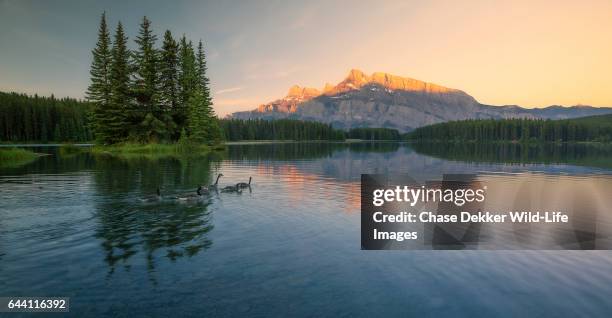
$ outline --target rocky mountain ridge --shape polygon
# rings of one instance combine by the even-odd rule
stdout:
[[[256,118],[269,119],[289,118],[330,123],[335,127],[345,129],[356,127],[381,127],[397,129],[403,133],[422,126],[452,120],[475,119],[527,118],[556,119],[571,118],[608,113],[612,113],[612,108],[599,108],[588,106],[575,106],[571,107],[553,106],[542,108],[529,109],[514,105],[504,106],[495,106],[480,104],[475,98],[460,90],[418,80],[384,73],[376,72],[369,76],[358,70],[352,69],[345,79],[336,85],[326,84],[323,90],[297,86],[292,86],[284,98],[259,106],[254,111],[238,112],[231,114],[231,118],[248,119]]]

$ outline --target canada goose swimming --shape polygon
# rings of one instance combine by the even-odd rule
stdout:
[[[222,178],[223,174],[221,173],[219,173],[214,184],[211,185],[207,188],[211,189],[215,189],[216,190],[218,186],[218,183],[221,176]]]
[[[203,187],[200,185],[199,185],[196,191],[196,193],[189,193],[181,195],[176,197],[177,200],[182,201],[192,201],[199,200],[202,196],[204,194],[203,191]]]
[[[200,185],[201,190],[200,188],[200,192],[202,195],[206,195],[210,194],[210,192],[209,188],[205,187],[201,187]]]
[[[141,202],[157,202],[162,200],[162,199],[159,187],[156,190],[156,195],[153,195],[141,198],[140,199]]]
[[[252,179],[252,178],[250,175],[248,183],[241,182],[236,184],[237,187],[240,188],[246,188],[250,187]]]
[[[227,186],[221,189],[221,192],[240,192],[242,191],[241,188],[236,185],[232,185],[234,186]]]

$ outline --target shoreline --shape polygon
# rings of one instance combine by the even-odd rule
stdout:
[[[29,163],[33,162],[39,158],[47,154],[36,153],[30,150],[26,150],[21,148],[11,147],[13,148],[0,149],[0,168],[13,168],[25,165]]]
[[[8,143],[2,143],[1,145],[0,143],[0,148],[5,148],[20,147],[24,148],[29,147],[58,147],[70,145],[72,146],[83,147],[88,147],[95,146],[95,144],[93,143],[46,143],[48,144],[42,143],[12,143],[14,144]]]
[[[368,143],[372,142],[381,143],[405,143],[410,141],[400,140],[373,140],[351,139],[341,141],[335,140],[255,140],[233,141],[227,141],[222,144],[227,146],[232,145],[240,145],[263,144],[284,144],[307,143]],[[46,144],[42,143],[16,143],[12,144],[0,144],[0,148],[7,148],[20,147],[24,148],[31,147],[60,147],[69,145],[79,147],[118,147],[114,145],[106,146],[97,145],[94,143],[50,143]],[[167,144],[171,146],[175,144]],[[152,145],[150,144],[142,144],[145,145]],[[162,143],[157,145],[163,145]]]
[[[222,144],[223,146],[244,145],[285,144],[312,143],[335,143],[339,144],[352,143],[400,143],[417,144],[421,143],[440,144],[504,144],[527,145],[560,145],[564,144],[575,145],[612,145],[612,142],[591,141],[563,142],[532,142],[510,141],[503,140],[497,141],[489,141],[483,142],[471,140],[462,141],[454,140],[374,140],[352,139],[347,139],[343,141],[333,140],[255,140],[233,141],[227,141]],[[21,148],[48,147],[59,147],[68,146],[98,148],[120,148],[120,145],[112,145],[104,146],[93,143],[12,143],[0,143],[0,150],[4,148],[8,149],[17,147]],[[177,144],[128,144],[132,146],[136,145],[140,146],[161,145],[174,146]],[[210,147],[203,145],[201,146]]]
[[[410,142],[405,140],[374,140],[352,139],[347,139],[342,141],[334,140],[255,140],[235,141],[231,141],[225,142],[225,145],[236,145],[275,144],[286,144],[309,143],[336,143],[340,144],[351,143],[405,143]]]

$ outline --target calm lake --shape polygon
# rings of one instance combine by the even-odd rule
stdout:
[[[20,168],[0,168],[0,296],[70,296],[70,317],[265,316],[378,316],[385,315],[462,316],[475,317],[568,316],[607,317],[612,311],[612,251],[362,251],[360,244],[360,177],[362,173],[392,174],[407,173],[416,181],[439,180],[446,173],[474,174],[482,178],[523,185],[523,191],[539,191],[546,181],[570,189],[579,188],[598,199],[599,205],[607,205],[612,189],[612,151],[605,147],[567,146],[534,147],[506,146],[414,146],[392,143],[299,143],[291,144],[230,145],[225,153],[196,158],[113,158],[86,153],[63,154],[54,147],[40,147],[35,150],[52,154]],[[210,185],[221,172],[220,186],[253,180],[252,186],[241,193],[220,193],[198,202],[176,202],[168,197],[196,190],[197,184]],[[144,204],[140,199],[155,194],[157,186],[166,200]],[[594,215],[575,212],[574,218],[587,220]],[[592,226],[608,227],[608,223],[591,222]],[[608,220],[611,215],[599,215],[599,220]]]

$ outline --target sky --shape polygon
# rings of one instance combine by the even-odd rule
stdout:
[[[119,20],[124,24],[132,46],[142,16],[147,15],[159,40],[167,28],[176,36],[184,34],[195,42],[201,39],[205,45],[216,112],[222,116],[235,111],[253,109],[258,105],[284,96],[292,84],[320,88],[327,82],[338,83],[355,67],[369,74],[378,71],[414,78],[465,91],[482,103],[494,105],[516,104],[526,107],[543,107],[551,105],[575,105],[612,106],[612,1],[405,1],[182,1],[52,1],[0,0],[0,90],[82,98],[89,83],[89,67],[101,13],[106,11],[108,22],[114,28]]]

